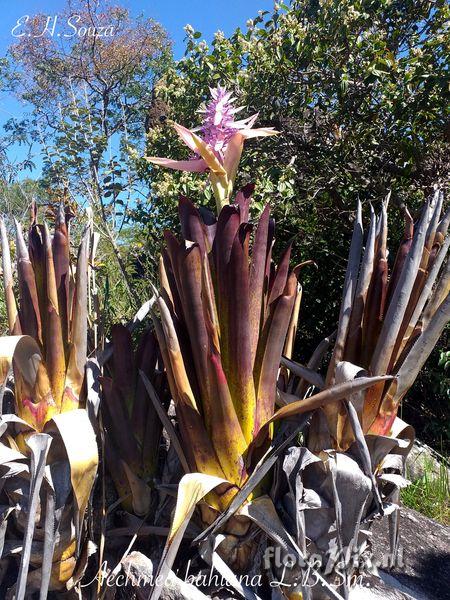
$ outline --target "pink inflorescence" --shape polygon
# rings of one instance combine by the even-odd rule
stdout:
[[[177,123],[171,122],[179,136],[192,153],[187,160],[177,160],[161,157],[146,157],[151,163],[176,170],[201,173],[211,171],[211,178],[214,171],[214,179],[221,178],[221,184],[217,188],[217,181],[214,185],[221,205],[223,201],[222,196],[234,181],[245,140],[258,137],[272,136],[278,133],[271,127],[253,129],[258,114],[239,120],[235,120],[235,115],[245,107],[234,107],[235,98],[222,85],[210,90],[211,99],[199,113],[203,114],[202,125],[193,129],[189,129]]]
[[[210,89],[212,99],[201,112],[204,114],[203,123],[201,129],[203,139],[218,156],[223,160],[225,150],[231,137],[240,129],[251,126],[250,122],[252,118],[239,121],[234,121],[234,116],[242,107],[236,108],[234,105],[235,98],[222,85],[214,89]]]

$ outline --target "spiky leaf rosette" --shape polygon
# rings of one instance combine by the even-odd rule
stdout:
[[[8,377],[13,374],[15,409],[17,414],[5,414],[0,417],[0,450],[5,459],[1,465],[4,478],[3,497],[11,506],[5,514],[4,531],[7,549],[10,529],[17,544],[17,531],[23,531],[23,536],[16,588],[16,598],[40,589],[41,598],[47,597],[48,590],[61,589],[70,581],[75,584],[82,575],[92,548],[83,522],[97,471],[98,455],[95,434],[86,410],[80,407],[80,394],[83,386],[87,348],[87,296],[88,258],[91,234],[88,228],[83,236],[74,267],[70,259],[69,228],[68,218],[61,205],[55,218],[55,231],[53,237],[45,224],[38,224],[34,208],[27,246],[20,225],[16,222],[16,250],[18,285],[18,303],[14,295],[13,272],[5,223],[0,219],[4,287],[10,335],[0,338],[0,384],[3,391]],[[19,554],[5,549],[3,556],[11,555],[13,561]]]
[[[335,345],[325,381],[326,388],[339,381],[339,373],[345,372],[344,364],[355,364],[372,376],[396,375],[391,383],[381,383],[369,389],[358,399],[354,398],[364,433],[388,435],[396,417],[399,404],[411,386],[450,319],[450,264],[448,260],[450,209],[442,216],[443,193],[436,191],[426,203],[416,223],[404,207],[405,225],[404,236],[398,248],[392,270],[388,269],[388,240],[387,197],[378,218],[373,212],[364,250],[363,241],[362,210],[359,204],[350,251]],[[317,450],[330,446],[329,434],[337,448],[346,450],[354,439],[345,404],[323,407],[327,427],[322,417],[316,414],[309,438],[311,447]]]
[[[61,205],[56,215],[54,233],[52,237],[46,224],[39,224],[34,209],[27,245],[20,224],[16,222],[16,251],[18,286],[18,302],[15,297],[13,288],[12,269],[7,233],[4,223],[0,222],[5,295],[10,335],[30,335],[36,342],[44,359],[39,364],[39,371],[35,387],[29,390],[19,386],[16,392],[17,414],[40,432],[47,421],[55,414],[78,408],[84,373],[87,351],[87,289],[90,231],[86,230],[79,247],[75,266],[70,262],[69,218]]]
[[[249,209],[252,186],[248,186],[239,193],[233,203],[224,207],[217,218],[203,209],[199,212],[187,198],[180,198],[179,210],[183,239],[179,240],[169,232],[165,233],[166,246],[160,264],[161,293],[158,299],[159,316],[155,318],[155,326],[177,412],[180,433],[191,471],[221,477],[238,489],[246,479],[249,470],[244,456],[260,429],[273,415],[275,406],[276,380],[281,356],[298,291],[296,270],[289,270],[290,246],[283,254],[277,267],[271,259],[274,225],[267,205],[258,220],[251,243],[253,226],[249,222]],[[270,440],[271,428],[264,429],[265,440]]]

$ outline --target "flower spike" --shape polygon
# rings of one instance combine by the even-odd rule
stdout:
[[[233,117],[244,108],[234,106],[235,99],[226,88],[219,86],[210,90],[211,98],[209,103],[199,111],[203,116],[203,122],[201,126],[193,129],[189,129],[175,122],[170,122],[178,134],[180,138],[193,153],[190,159],[179,161],[166,158],[154,157],[145,157],[148,161],[156,165],[177,170],[193,172],[209,172],[210,181],[216,198],[218,213],[224,205],[229,204],[235,178],[245,139],[275,135],[277,131],[270,127],[253,129],[258,114],[236,121]]]

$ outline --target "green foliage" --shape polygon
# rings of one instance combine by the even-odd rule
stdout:
[[[450,377],[449,379],[450,371],[450,351],[440,350],[440,356],[438,365],[442,368],[443,372],[443,377],[441,381],[441,387],[442,393],[446,395],[446,396],[450,396]]]
[[[33,197],[39,205],[44,202],[44,191],[39,181],[31,178],[24,178],[11,184],[0,180],[0,213],[5,214],[13,214],[16,218],[20,219],[27,216]]]
[[[403,504],[420,512],[428,517],[436,520],[445,525],[450,525],[450,485],[448,465],[444,463],[440,465],[439,472],[435,473],[434,466],[427,461],[424,466],[424,474],[410,485],[401,491],[401,499]]]

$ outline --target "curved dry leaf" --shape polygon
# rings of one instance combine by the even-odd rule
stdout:
[[[305,558],[299,547],[284,527],[280,519],[271,499],[267,496],[261,496],[242,508],[241,514],[245,514],[254,522],[273,540],[288,554],[293,551],[301,560]],[[324,589],[328,593],[330,597],[336,600],[343,600],[342,596],[322,577],[318,571],[311,567],[309,571],[309,577],[318,585]]]
[[[35,526],[36,514],[38,506],[40,490],[44,475],[46,459],[52,440],[48,434],[38,433],[28,437],[27,444],[31,451],[30,486],[28,504],[28,512],[27,521],[22,550],[17,583],[16,600],[24,600],[26,591],[27,578],[31,554],[31,548]]]
[[[323,389],[325,386],[325,382],[323,378],[320,374],[313,370],[290,359],[283,355],[281,359],[281,364],[288,369],[295,375],[303,379],[309,383],[313,385],[319,389]]]
[[[98,452],[95,434],[86,411],[82,409],[78,409],[56,415],[46,426],[46,431],[59,434],[65,447],[71,470],[71,480],[77,507],[77,512],[75,521],[76,531],[80,533],[80,528],[97,472],[98,460]]]
[[[370,387],[380,382],[394,380],[394,376],[378,376],[376,377],[362,377],[358,379],[336,385],[308,398],[300,400],[296,400],[281,408],[262,426],[265,427],[278,420],[311,411],[329,403],[336,402],[361,391]],[[284,396],[288,397],[289,393]]]
[[[0,384],[4,382],[12,366],[14,374],[17,411],[33,429],[39,429],[51,416],[57,409],[51,392],[49,379],[39,346],[31,336],[23,335],[19,336],[0,336]]]
[[[155,585],[150,596],[149,600],[158,600],[161,594],[167,576],[172,566],[185,531],[197,504],[210,492],[215,488],[223,484],[229,484],[226,480],[217,477],[199,473],[191,473],[183,476],[179,484],[177,500],[175,511],[171,527],[155,579]]]

